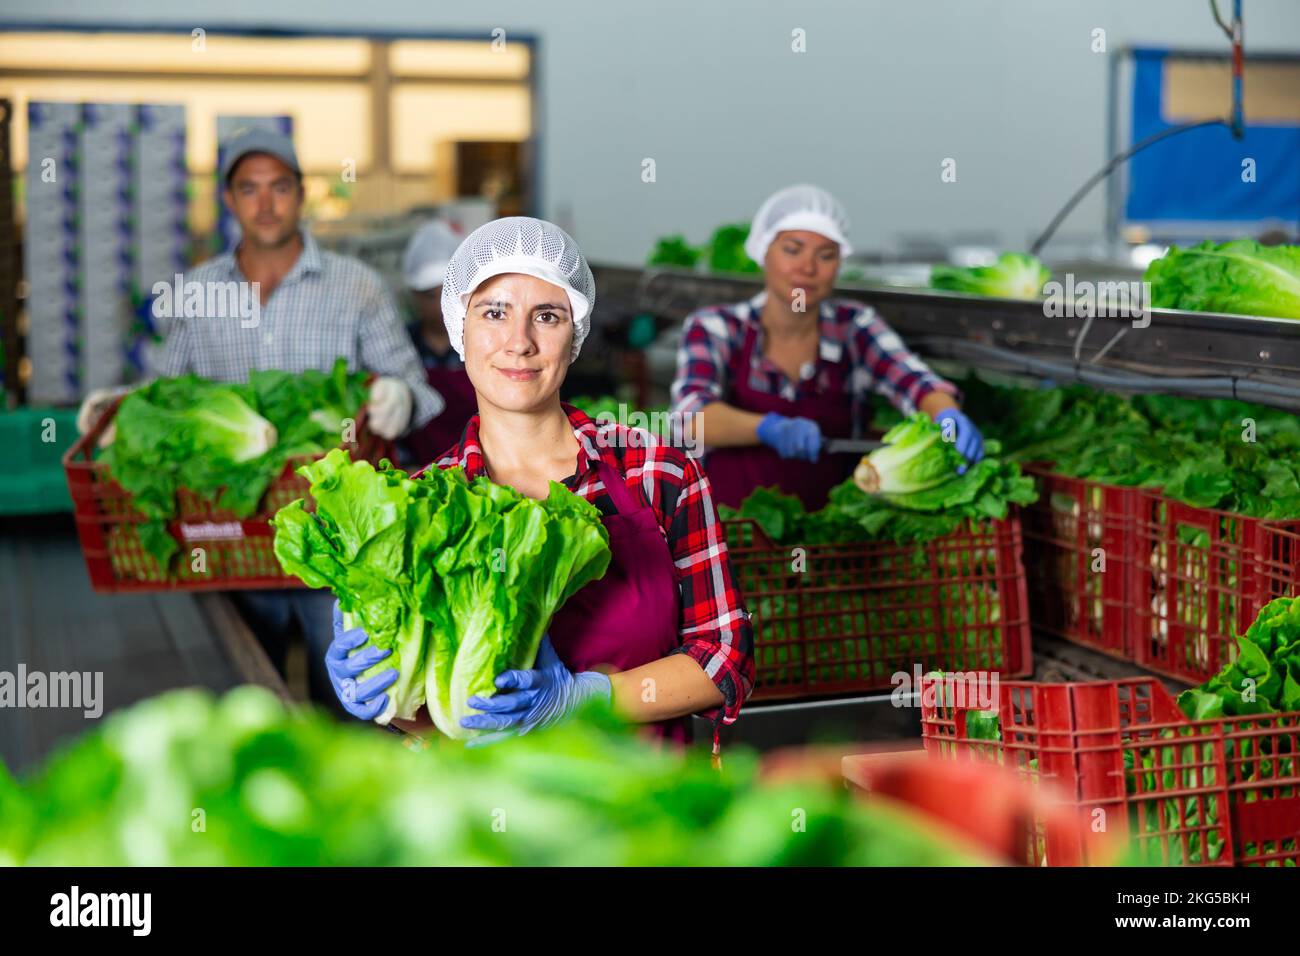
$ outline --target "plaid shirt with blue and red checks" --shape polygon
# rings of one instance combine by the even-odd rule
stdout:
[[[646,431],[611,422],[597,422],[567,403],[564,408],[579,444],[575,473],[562,484],[597,507],[604,516],[618,513],[596,469],[602,459],[622,475],[633,497],[653,509],[675,564],[680,595],[679,646],[676,650],[695,660],[724,695],[725,704],[700,715],[716,722],[733,723],[755,682],[752,623],[740,597],[708,481],[695,458]],[[435,464],[441,469],[460,466],[470,480],[486,472],[478,434],[479,416],[470,418],[459,444],[443,454]]]
[[[937,375],[905,345],[897,334],[870,306],[853,300],[835,299],[822,301],[819,310],[820,341],[817,361],[806,366],[801,380],[793,381],[764,355],[760,313],[767,294],[763,291],[749,300],[732,305],[704,307],[687,316],[678,355],[677,375],[672,387],[673,412],[684,414],[698,412],[711,401],[727,401],[732,391],[731,364],[734,351],[741,349],[747,331],[753,326],[758,337],[748,372],[749,387],[793,401],[810,391],[822,391],[827,387],[829,366],[846,364],[845,389],[853,404],[854,435],[862,435],[867,422],[864,409],[869,392],[883,396],[905,415],[914,412],[926,395],[936,391],[958,396],[958,388]]]

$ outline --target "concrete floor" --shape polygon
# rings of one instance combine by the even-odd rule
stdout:
[[[199,599],[188,593],[96,594],[91,589],[70,514],[0,520],[0,671],[16,673],[19,663],[29,672],[100,672],[103,715],[169,689],[198,685],[221,691],[250,680],[272,686],[278,681],[259,649],[239,644],[238,623],[230,621],[214,595]],[[0,710],[0,758],[11,770],[23,771],[63,741],[83,733],[98,722],[79,709],[7,708]]]

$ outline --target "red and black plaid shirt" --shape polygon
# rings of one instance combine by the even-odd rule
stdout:
[[[641,429],[631,440],[627,437],[635,430],[614,422],[597,422],[567,403],[564,408],[579,444],[575,473],[562,483],[597,507],[604,516],[617,513],[595,465],[601,458],[625,478],[626,485],[635,498],[653,509],[674,560],[680,592],[680,645],[676,650],[696,660],[725,696],[725,704],[700,715],[732,724],[753,687],[755,678],[752,626],[739,594],[709,484],[697,460]],[[479,417],[470,418],[460,443],[442,455],[436,463],[440,469],[460,466],[470,479],[486,473],[478,435]]]

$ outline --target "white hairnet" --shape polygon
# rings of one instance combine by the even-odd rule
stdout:
[[[421,227],[413,234],[405,249],[402,262],[402,274],[406,288],[421,291],[432,289],[443,284],[448,263],[463,238],[440,220],[432,220]]]
[[[850,223],[844,207],[828,192],[814,185],[801,184],[787,187],[771,195],[760,208],[754,218],[745,245],[746,255],[762,266],[768,248],[780,232],[792,230],[809,230],[838,243],[842,257],[848,257],[853,251],[847,240]]]
[[[523,273],[549,282],[564,290],[570,302],[574,332],[571,359],[576,359],[590,328],[590,316],[595,303],[595,283],[591,270],[572,237],[553,223],[528,217],[508,217],[489,222],[470,233],[455,251],[448,266],[441,297],[443,318],[452,347],[464,359],[464,322],[470,296],[477,287],[491,277],[509,273]]]

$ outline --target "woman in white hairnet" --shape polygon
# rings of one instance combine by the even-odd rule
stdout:
[[[605,576],[578,591],[553,618],[533,669],[507,671],[497,677],[494,696],[468,700],[479,713],[463,718],[464,726],[508,735],[561,720],[589,697],[611,700],[615,709],[664,740],[687,741],[690,714],[710,716],[717,725],[734,721],[753,684],[752,629],[737,590],[708,481],[695,460],[646,431],[594,420],[558,398],[561,386],[589,331],[595,296],[593,274],[569,234],[550,223],[522,216],[493,221],[471,233],[451,257],[441,298],[444,324],[452,347],[463,357],[479,412],[469,419],[462,438],[436,460],[436,468],[462,467],[470,479],[483,475],[533,498],[545,498],[553,480],[591,501],[602,513],[613,557]],[[386,689],[398,675],[392,669],[358,684],[357,676],[390,653],[367,647],[361,630],[344,631],[336,609],[336,636],[326,660],[341,702],[356,717],[374,720],[388,707]]]
[[[849,476],[859,457],[824,453],[828,439],[860,437],[868,393],[880,393],[906,415],[920,409],[945,426],[945,433],[972,464],[982,456],[982,440],[976,426],[958,409],[957,388],[932,372],[870,307],[861,302],[830,298],[841,261],[850,254],[848,218],[841,204],[825,190],[809,185],[794,185],[771,195],[757,212],[745,244],[746,253],[764,268],[765,289],[749,301],[700,309],[687,317],[672,391],[673,411],[696,423],[696,437],[710,449],[704,461],[718,503],[736,507],[756,487],[776,484],[783,492],[798,496],[809,510],[824,506],[830,489]]]
[[[475,411],[474,391],[459,355],[452,345],[442,318],[441,293],[448,264],[463,238],[442,221],[432,220],[412,234],[403,256],[402,273],[414,316],[408,330],[424,368],[427,382],[444,400],[445,408],[421,428],[412,430],[398,445],[403,463],[425,464],[460,438],[465,424]]]

